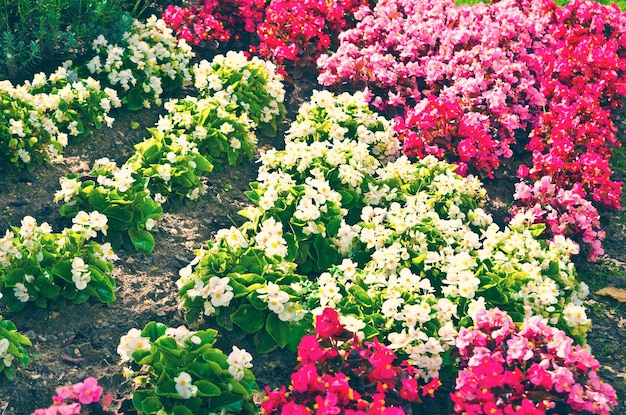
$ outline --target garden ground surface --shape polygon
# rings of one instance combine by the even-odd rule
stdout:
[[[124,379],[116,350],[120,337],[132,328],[142,328],[150,321],[163,322],[175,328],[183,323],[183,315],[178,306],[178,297],[175,283],[180,269],[194,258],[194,249],[199,249],[218,229],[242,222],[236,212],[248,203],[244,192],[249,188],[248,183],[255,180],[257,163],[248,162],[211,173],[207,179],[208,193],[197,203],[177,207],[167,206],[155,237],[157,246],[151,255],[119,251],[120,258],[115,264],[113,275],[117,281],[116,301],[109,305],[94,302],[78,305],[68,304],[57,309],[39,309],[33,306],[18,313],[0,312],[32,340],[33,346],[28,350],[32,360],[28,367],[19,369],[14,382],[0,381],[0,415],[28,415],[36,408],[49,406],[55,387],[83,380],[87,375],[98,378],[101,385],[119,401],[125,414],[134,414],[130,400],[132,385]],[[145,129],[154,125],[162,109],[154,109],[130,113],[123,111],[112,114],[116,119],[113,129],[102,129],[81,143],[69,144],[63,162],[35,167],[29,171],[1,173],[0,200],[0,232],[4,233],[9,226],[18,226],[25,215],[35,216],[39,223],[48,222],[56,233],[72,224],[58,214],[59,206],[53,200],[54,192],[59,189],[58,178],[70,172],[87,173],[96,158],[109,157],[121,164],[133,153],[133,145],[148,135]],[[613,413],[626,415],[626,306],[612,297],[592,294],[609,285],[626,291],[626,211],[606,213],[603,222],[608,235],[605,243],[606,254],[597,264],[589,264],[582,257],[576,261],[580,277],[590,285],[592,293],[587,303],[589,316],[593,321],[593,329],[588,336],[593,352],[603,367],[601,375],[618,390],[619,407]],[[265,355],[255,355],[252,342],[238,333],[221,330],[217,346],[228,354],[234,344],[254,353],[253,370],[262,389],[266,384],[273,388],[287,382],[296,359],[291,353],[278,351]],[[501,219],[512,197],[514,180],[505,177],[485,184],[489,193],[488,205],[496,219]],[[292,117],[300,102],[307,99],[310,87],[299,89],[297,83],[286,103]],[[259,137],[259,147],[282,146],[281,133],[274,139]]]

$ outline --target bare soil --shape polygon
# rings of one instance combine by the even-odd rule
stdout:
[[[194,257],[193,250],[200,248],[218,229],[242,222],[236,212],[248,203],[244,193],[256,177],[257,163],[247,162],[238,166],[211,173],[207,180],[209,191],[199,202],[174,208],[166,208],[156,236],[156,248],[150,256],[131,252],[120,252],[113,273],[117,284],[116,301],[109,305],[92,302],[53,310],[30,307],[19,313],[0,312],[32,340],[33,347],[28,350],[32,360],[29,366],[19,369],[14,382],[0,381],[0,415],[28,415],[36,408],[49,406],[56,386],[82,381],[86,376],[94,376],[122,405],[123,413],[135,414],[129,399],[133,387],[121,376],[122,370],[116,350],[120,338],[131,328],[142,328],[150,321],[159,321],[175,328],[183,323],[183,315],[178,306],[178,297],[175,283],[179,270]],[[82,143],[72,144],[67,148],[63,162],[35,167],[29,171],[0,173],[0,233],[4,233],[9,226],[18,226],[25,215],[32,215],[39,223],[49,222],[57,233],[70,224],[57,213],[60,206],[53,202],[54,192],[59,189],[58,178],[70,172],[87,173],[96,158],[108,157],[122,163],[133,153],[133,145],[148,135],[145,129],[155,124],[162,109],[129,112],[121,111],[115,114],[115,128],[97,131]],[[626,414],[626,307],[614,299],[592,294],[588,302],[590,315],[594,325],[588,341],[603,366],[601,376],[618,390],[620,403],[614,414]],[[626,287],[626,249],[624,211],[607,213],[605,218],[607,231],[606,254],[599,263],[591,264],[580,258],[578,264],[579,276],[591,285],[593,293],[604,286]],[[220,331],[218,346],[228,353],[233,343],[254,353],[253,368],[261,389],[268,385],[273,388],[287,382],[296,359],[291,354],[279,351],[265,355],[255,354],[251,341],[236,332]],[[504,206],[510,202],[513,180],[505,177],[487,184],[491,207],[496,218],[503,218]],[[288,95],[290,116],[303,100],[307,99],[312,85],[302,89],[296,85]],[[281,147],[280,133],[275,139],[260,137],[260,146]],[[132,123],[138,123],[140,128],[131,128]],[[288,125],[289,116],[282,127]]]

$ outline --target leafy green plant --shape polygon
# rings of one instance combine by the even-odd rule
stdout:
[[[88,177],[80,178],[75,174],[68,174],[60,179],[61,189],[55,193],[55,202],[63,201],[60,211],[62,216],[73,218],[82,210],[91,212],[96,211],[100,212],[108,218],[108,229],[107,234],[103,236],[104,240],[110,242],[115,250],[122,246],[127,249],[134,249],[140,252],[149,253],[153,251],[155,244],[151,231],[155,229],[156,225],[162,214],[162,206],[152,198],[148,189],[148,178],[140,175],[127,166],[118,167],[114,161],[104,158],[96,161]]]
[[[186,135],[167,134],[154,128],[149,129],[151,137],[134,146],[136,151],[125,164],[129,166],[141,176],[149,178],[148,187],[151,193],[155,195],[155,199],[162,203],[166,200],[177,202],[187,199],[196,200],[202,195],[206,193],[206,185],[201,181],[201,176],[212,171],[213,165],[199,153],[194,143],[188,141]]]
[[[132,22],[117,0],[84,0],[80,1],[62,0],[22,0],[8,1],[0,1],[0,78],[10,79],[18,81],[29,77],[36,66],[43,64],[54,66],[65,60],[79,57],[87,51],[89,42],[101,34],[113,39],[119,39]]]
[[[66,228],[60,233],[54,233],[47,223],[38,225],[35,219],[29,216],[23,218],[20,227],[12,227],[0,240],[0,291],[8,309],[12,311],[18,311],[24,308],[27,303],[32,302],[43,309],[63,298],[77,304],[85,302],[92,297],[104,303],[109,303],[115,300],[115,283],[112,277],[112,261],[117,259],[109,244],[101,245],[94,241],[89,241],[99,232],[106,232],[107,218],[95,211],[90,214],[79,212],[76,216],[72,228]]]
[[[257,410],[252,400],[252,392],[258,389],[254,375],[250,370],[252,358],[245,350],[233,346],[233,351],[228,355],[213,346],[216,340],[217,331],[212,329],[201,331],[190,331],[183,326],[173,329],[159,323],[149,322],[143,330],[131,329],[120,341],[118,352],[124,361],[131,361],[138,371],[126,374],[134,379],[133,405],[140,413],[147,414],[200,415],[220,414],[256,414]]]
[[[54,135],[54,123],[40,112],[29,102],[18,97],[15,89],[11,84],[2,83],[0,87],[0,164],[4,170],[9,165],[19,169],[34,163],[39,164],[46,160],[59,154],[63,146]],[[29,99],[28,93],[24,98]]]
[[[72,61],[68,61],[49,76],[42,72],[35,75],[32,81],[25,82],[24,87],[33,96],[33,100],[44,115],[53,120],[58,134],[56,140],[60,140],[62,145],[66,145],[69,137],[74,137],[77,141],[92,133],[93,129],[99,129],[104,125],[111,127],[114,119],[108,115],[113,108],[119,108],[121,104],[116,91],[110,88],[102,88],[100,82],[90,77],[83,79],[78,79],[75,73],[70,69]]]
[[[310,325],[310,320],[306,319],[307,313],[301,306],[295,303],[302,295],[308,283],[307,278],[293,272],[295,265],[262,249],[252,247],[248,242],[245,229],[231,228],[218,231],[215,241],[208,242],[208,249],[199,251],[194,261],[180,271],[180,277],[177,283],[186,313],[185,318],[188,323],[196,323],[206,318],[213,317],[218,325],[228,330],[241,329],[248,334],[254,335],[254,340],[258,353],[266,353],[278,347],[283,348],[288,346],[295,350],[299,340]]]
[[[0,370],[8,380],[14,379],[16,369],[14,363],[17,359],[24,367],[28,364],[30,359],[25,349],[28,346],[32,346],[31,341],[25,336],[17,331],[16,327],[11,321],[4,319],[0,315],[0,359],[2,359],[2,364],[0,364]]]

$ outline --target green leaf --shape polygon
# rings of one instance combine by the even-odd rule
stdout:
[[[333,265],[338,264],[338,254],[336,250],[331,246],[326,238],[320,235],[316,235],[314,242],[314,248],[317,254],[316,265],[318,270],[327,270]]]
[[[55,263],[51,271],[53,275],[54,275],[69,283],[73,284],[71,270],[72,272],[72,265],[71,261],[67,260],[63,260]]]
[[[141,86],[137,86],[130,89],[126,97],[127,107],[130,111],[134,111],[144,108],[143,103],[144,99],[141,94]]]
[[[290,327],[289,324],[279,319],[277,314],[273,313],[270,313],[267,319],[266,324],[266,330],[280,348],[284,348],[288,343],[290,339],[293,335],[293,332]]]
[[[248,333],[255,333],[262,329],[265,323],[265,313],[260,313],[255,307],[250,304],[244,304],[231,314],[230,320],[238,326]]]
[[[145,230],[141,230],[133,227],[128,228],[128,234],[134,246],[137,251],[142,253],[149,254],[153,251],[155,247],[155,243],[154,238],[151,233]]]
[[[5,284],[8,286],[13,286],[17,283],[24,282],[25,276],[25,270],[22,268],[13,268],[8,271],[5,278]]]
[[[277,345],[273,338],[265,330],[261,330],[256,333],[254,337],[254,342],[258,353],[263,354],[268,353],[276,349]]]
[[[107,201],[105,197],[101,192],[96,189],[96,190],[92,192],[89,196],[89,203],[92,208],[100,212],[103,212],[106,208],[108,206]]]
[[[40,277],[35,280],[35,284],[39,287],[38,288],[39,293],[48,298],[55,298],[59,296],[61,291],[60,287],[51,283],[44,277]]]
[[[194,161],[196,164],[196,171],[201,173],[204,172],[210,172],[212,171],[214,167],[212,163],[207,160],[206,158],[199,154],[197,154],[194,159]]]
[[[149,338],[151,342],[155,341],[160,337],[164,335],[167,327],[163,324],[152,321],[151,320],[144,328],[141,332],[141,336]]]
[[[101,282],[96,282],[92,281],[88,286],[93,289],[95,297],[100,301],[107,304],[113,302],[116,298],[114,293],[115,285],[111,285],[112,280],[106,279]]]
[[[200,380],[193,383],[194,385],[198,387],[198,396],[203,397],[218,396],[221,394],[221,390],[218,386],[211,382],[204,380]]]
[[[135,391],[133,394],[133,404],[137,410],[143,412],[147,414],[152,414],[158,412],[162,408],[162,404],[159,398],[155,396],[148,396],[147,394],[153,392],[149,391]]]
[[[192,411],[185,406],[179,405],[178,405],[173,408],[172,415],[194,415]]]
[[[366,291],[361,287],[355,284],[353,284],[348,290],[356,299],[358,302],[369,307],[373,304],[372,300]]]
[[[108,205],[103,209],[102,213],[108,217],[114,219],[123,223],[128,224],[132,223],[134,215],[132,210],[132,206],[124,205],[119,205],[116,204],[112,205]]]

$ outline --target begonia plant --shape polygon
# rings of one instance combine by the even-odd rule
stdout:
[[[115,300],[115,282],[112,276],[112,263],[117,257],[113,252],[110,244],[100,244],[92,240],[99,233],[107,233],[107,217],[97,211],[87,212],[79,211],[73,220],[73,227],[64,229],[61,233],[54,233],[48,223],[38,224],[33,217],[27,216],[22,219],[21,226],[11,227],[0,240],[0,291],[3,295],[2,300],[10,311],[20,311],[30,302],[44,308],[63,298],[76,304],[83,303],[92,297],[104,303],[109,303]]]
[[[150,322],[141,330],[134,328],[121,338],[117,350],[123,362],[129,362],[133,367],[125,369],[125,376],[134,380],[135,387],[132,398],[134,408],[142,414],[210,415],[215,413],[226,414],[256,414],[257,410],[252,400],[252,393],[258,389],[254,376],[250,369],[252,365],[252,356],[244,349],[233,346],[232,351],[227,355],[219,349],[214,347],[217,331],[212,329],[197,331],[192,331],[183,326],[172,328],[160,323]]]

